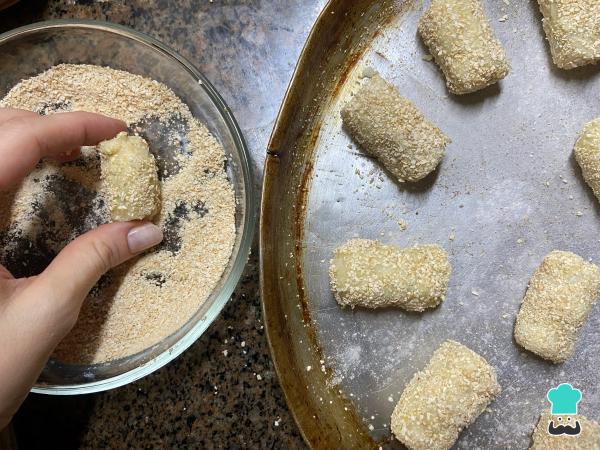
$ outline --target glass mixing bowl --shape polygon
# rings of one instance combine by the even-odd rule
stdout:
[[[157,40],[125,27],[102,22],[90,21],[58,20],[39,23],[16,29],[0,35],[0,98],[20,80],[33,76],[59,63],[76,63],[108,66],[155,79],[170,87],[189,107],[193,115],[204,123],[224,148],[228,161],[226,165],[229,178],[234,188],[236,197],[236,239],[231,257],[219,283],[191,319],[176,332],[152,347],[129,357],[101,364],[83,365],[64,364],[55,360],[50,360],[33,389],[37,393],[64,395],[96,392],[110,389],[124,385],[151,373],[174,359],[198,339],[219,314],[238,283],[249,254],[255,220],[255,208],[248,151],[240,130],[230,110],[213,86],[191,63]]]

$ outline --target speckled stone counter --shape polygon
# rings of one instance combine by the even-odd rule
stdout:
[[[304,448],[304,444],[285,402],[270,357],[261,315],[256,250],[239,287],[219,318],[191,348],[168,366],[137,382],[110,392],[88,396],[60,397],[30,395],[14,422],[20,449],[77,448],[233,448]],[[325,0],[144,0],[118,1],[62,0],[54,1],[26,0],[0,13],[0,32],[33,22],[57,18],[90,18],[123,24],[150,35],[173,47],[190,60],[213,82],[233,111],[241,126],[250,147],[256,184],[259,188],[266,145],[275,117],[304,41]]]

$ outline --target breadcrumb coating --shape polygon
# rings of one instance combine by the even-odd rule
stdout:
[[[366,152],[378,159],[400,182],[409,181],[419,181],[435,169],[443,157],[445,146],[452,141],[427,119],[409,100],[402,97],[396,88],[376,74],[365,83],[351,101],[343,107],[341,114],[345,127]]]
[[[571,69],[581,66],[595,63],[600,57],[600,3],[596,0],[538,0],[543,17],[543,27],[550,45],[551,54],[555,65],[563,69]]]
[[[403,392],[393,412],[391,419],[391,429],[396,438],[411,450],[447,450],[453,446],[462,430],[471,424],[500,393],[501,388],[497,381],[495,370],[484,358],[458,342],[447,340],[435,351],[427,366],[421,371],[415,374]]]
[[[384,245],[375,240],[355,239],[347,242],[338,248],[330,264],[330,279],[332,291],[338,303],[343,306],[374,308],[390,306],[396,306],[411,311],[423,311],[437,306],[444,300],[448,285],[451,268],[446,250],[437,245],[422,245],[409,248],[401,248],[389,245]]]
[[[586,124],[580,133],[574,149],[574,156],[582,171],[582,175],[586,182],[592,189],[597,199],[600,201],[600,117]]]
[[[140,220],[154,216],[158,210],[160,198],[160,184],[158,180],[156,163],[154,156],[150,153],[148,145],[144,139],[138,136],[128,136],[126,132],[121,132],[113,139],[101,142],[98,147],[101,155],[101,171],[105,189],[108,195],[112,220],[117,221]]]
[[[600,292],[600,268],[593,264],[585,261],[576,254],[555,250],[546,256],[532,277],[517,317],[514,332],[516,342],[527,350],[555,363],[560,363],[571,357],[579,331],[585,322]]]
[[[596,422],[587,418],[582,415],[569,415],[553,416],[548,413],[546,413],[541,416],[532,436],[532,444],[529,450],[600,450],[600,425]],[[565,435],[555,436],[548,433],[548,425],[550,420],[554,420],[554,426],[563,425],[575,426],[575,421],[579,421],[581,428],[580,434],[572,436]],[[560,417],[560,422],[557,417]]]
[[[418,30],[421,37],[444,74],[448,88],[452,93],[460,95],[470,93],[484,88],[497,82],[505,77],[510,69],[505,52],[492,30],[479,0],[432,0],[429,7],[419,21]]]

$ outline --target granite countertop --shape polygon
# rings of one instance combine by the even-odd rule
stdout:
[[[31,394],[13,422],[21,449],[58,448],[65,450],[76,448],[301,448],[305,446],[286,404],[271,361],[262,320],[258,287],[258,270],[255,245],[252,257],[238,288],[219,318],[197,342],[179,358],[150,376],[122,388],[99,394],[69,397],[54,397]],[[123,24],[150,35],[173,47],[190,60],[212,81],[233,111],[247,139],[251,152],[256,185],[260,186],[266,144],[282,99],[304,41],[325,0],[49,0],[23,0],[18,4],[0,13],[0,32],[38,21],[57,18],[90,18]]]

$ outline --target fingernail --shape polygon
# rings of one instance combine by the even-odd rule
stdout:
[[[153,224],[149,223],[134,228],[130,230],[127,236],[128,246],[131,253],[138,253],[156,245],[163,240],[163,234],[160,228]]]

